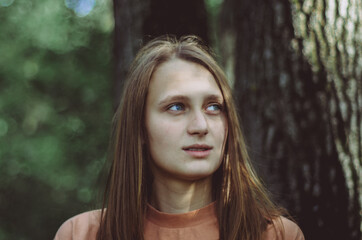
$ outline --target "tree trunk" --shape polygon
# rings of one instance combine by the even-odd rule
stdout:
[[[295,25],[300,26],[292,10],[297,13],[297,4],[293,5],[287,0],[264,1],[260,0],[249,1],[225,0],[220,21],[222,25],[221,36],[226,36],[219,42],[228,41],[230,30],[235,41],[234,72],[235,84],[234,88],[247,141],[249,143],[251,156],[257,168],[275,195],[275,199],[287,207],[299,223],[307,239],[360,239],[359,194],[359,181],[358,170],[361,164],[361,139],[360,107],[358,102],[361,98],[360,66],[353,64],[355,76],[346,74],[339,77],[326,64],[330,59],[319,50],[327,43],[323,42],[323,35],[313,38],[313,45],[306,45],[306,36],[295,35]],[[312,4],[323,4],[325,1],[310,1],[312,9],[319,9],[321,17],[326,14],[324,9]],[[348,95],[349,87],[342,88],[347,80],[357,88]],[[346,179],[346,173],[343,161],[349,161],[348,169],[352,176]],[[313,56],[316,60],[312,62],[306,54],[307,49],[313,49]],[[357,49],[352,58],[360,62]],[[313,34],[313,29],[309,29],[308,34]],[[346,184],[352,182],[349,190]],[[342,85],[338,92],[335,88]],[[346,108],[345,115],[341,106]],[[346,158],[342,159],[341,154],[345,154]],[[358,28],[354,28],[357,36]],[[352,134],[352,129],[357,130]],[[347,65],[343,69],[349,69]]]
[[[114,8],[115,27],[114,36],[114,61],[115,65],[114,86],[114,106],[117,107],[122,90],[124,81],[131,63],[136,53],[144,42],[164,34],[174,35],[178,37],[189,34],[200,36],[207,44],[209,42],[206,8],[203,0],[170,1],[164,0],[148,0],[144,1],[138,0],[113,0]]]
[[[178,37],[191,34],[200,36],[207,44],[209,40],[208,29],[207,14],[204,2],[203,0],[186,0],[180,1],[158,0],[151,0],[149,11],[144,25],[143,32],[147,38],[152,38],[166,34],[171,34]]]
[[[114,44],[113,48],[114,58],[114,84],[113,92],[114,99],[113,101],[115,109],[118,106],[120,97],[128,70],[135,55],[142,43],[142,29],[145,12],[148,6],[148,1],[136,0],[113,0],[115,25],[114,32]]]

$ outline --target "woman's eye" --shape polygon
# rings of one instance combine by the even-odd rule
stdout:
[[[219,104],[212,104],[207,106],[207,111],[216,112],[218,112],[222,110],[222,106]]]
[[[185,109],[183,108],[185,108],[183,104],[177,103],[176,104],[172,104],[172,105],[168,107],[168,110],[173,111],[181,111]]]

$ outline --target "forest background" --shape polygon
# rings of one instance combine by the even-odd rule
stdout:
[[[361,26],[362,6],[359,0],[187,0],[180,1],[160,0],[69,0],[62,1],[43,0],[0,0],[0,240],[52,239],[62,222],[78,213],[99,207],[104,177],[112,115],[119,99],[125,74],[135,53],[144,42],[165,33],[177,35],[194,34],[201,36],[215,51],[216,58],[225,70],[233,88],[252,160],[270,190],[275,201],[286,207],[301,227],[307,239],[354,240],[361,239],[362,85],[362,30]]]

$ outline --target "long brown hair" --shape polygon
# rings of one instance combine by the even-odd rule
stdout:
[[[159,65],[174,58],[182,59],[200,64],[212,73],[224,97],[228,126],[228,133],[222,165],[214,175],[213,186],[216,202],[220,233],[220,239],[229,240],[239,239],[248,240],[260,240],[263,233],[269,223],[280,215],[280,211],[270,200],[266,191],[251,166],[241,131],[238,117],[233,100],[231,91],[225,75],[213,58],[208,50],[196,36],[187,36],[178,40],[172,37],[162,37],[149,42],[138,53],[130,69],[123,92],[122,99],[114,117],[114,126],[112,140],[112,161],[105,192],[102,211],[102,218],[97,236],[98,240],[110,239],[125,240],[143,239],[143,226],[146,209],[152,183],[152,177],[147,166],[149,155],[146,144],[147,136],[144,124],[145,103],[150,82],[153,73]]]

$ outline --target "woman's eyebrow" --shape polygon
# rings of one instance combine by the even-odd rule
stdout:
[[[188,101],[189,99],[189,98],[183,95],[170,95],[168,96],[167,96],[158,103],[158,105],[164,105],[166,103],[176,101]]]
[[[221,104],[224,100],[222,95],[212,94],[210,95],[208,95],[205,99],[206,102],[212,101],[221,102]]]

